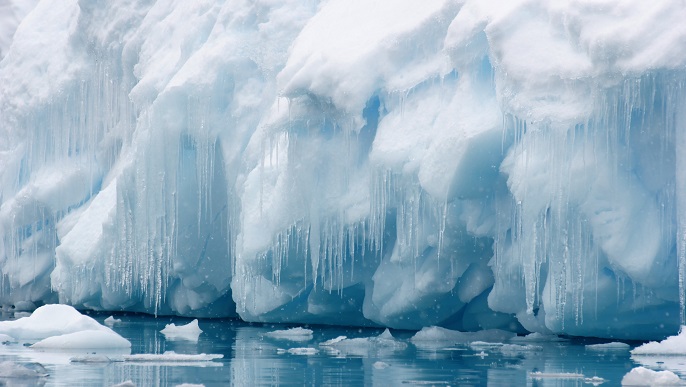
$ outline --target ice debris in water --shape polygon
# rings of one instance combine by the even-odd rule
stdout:
[[[579,373],[560,372],[558,373],[534,371],[536,372],[529,372],[529,376],[534,379],[583,379],[585,376]]]
[[[0,322],[0,333],[9,335],[20,341],[39,341],[32,345],[37,348],[112,348],[127,349],[131,347],[131,343],[109,328],[100,324],[91,317],[83,315],[74,308],[68,305],[50,304],[39,307],[29,316],[17,320]]]
[[[385,354],[389,354],[394,352],[403,351],[407,348],[407,343],[394,338],[388,329],[387,329],[379,335],[375,337],[346,338],[345,336],[340,336],[336,338],[320,344],[324,350],[333,355],[344,356],[352,355],[353,356],[367,356]]]
[[[104,321],[104,324],[111,327],[115,325],[116,324],[121,323],[122,321],[121,319],[117,319],[112,316],[108,316]]]
[[[375,361],[377,362],[373,363],[373,367],[376,369],[384,369],[389,367],[391,366],[387,363],[382,361]]]
[[[515,336],[510,339],[511,342],[554,342],[567,341],[568,339],[563,338],[556,335],[548,334],[544,334],[535,332],[522,336]]]
[[[644,367],[639,366],[634,368],[623,377],[621,383],[624,386],[666,386],[683,385],[683,381],[674,373],[668,370],[654,371]]]
[[[222,359],[225,356],[221,354],[207,354],[203,353],[199,354],[180,354],[173,351],[166,351],[161,354],[141,354],[123,355],[122,360],[129,362],[202,362],[208,362],[214,360]]]
[[[464,332],[452,330],[440,327],[433,326],[424,328],[415,334],[410,340],[414,345],[422,347],[445,346],[460,344],[466,344],[476,342],[481,342],[498,345],[502,345],[503,342],[515,336],[515,334],[511,332],[500,330],[485,330],[474,332]]]
[[[286,351],[290,354],[297,355],[302,355],[309,356],[314,355],[318,353],[318,351],[316,348],[306,347],[301,347],[297,348],[291,348]]]
[[[678,334],[678,335],[668,337],[660,342],[651,341],[636,348],[630,351],[632,355],[686,355],[686,327],[682,326]]]
[[[299,327],[289,329],[285,330],[278,330],[270,332],[264,334],[264,336],[276,339],[287,340],[298,342],[307,341],[312,340],[313,336],[313,331],[310,329]]]
[[[31,345],[31,348],[52,349],[101,349],[106,350],[121,349],[130,350],[131,344],[129,341],[113,331],[95,330],[84,330],[81,331],[48,337]]]
[[[609,342],[611,343],[593,344],[584,346],[586,350],[597,351],[627,351],[630,349],[630,345],[625,343],[619,342]]]
[[[167,340],[182,340],[193,341],[197,342],[201,333],[204,332],[199,328],[199,324],[197,319],[195,319],[187,324],[178,326],[173,323],[167,324],[164,329],[161,330]]]
[[[0,378],[13,378],[26,379],[48,377],[48,372],[40,363],[25,363],[21,364],[10,361],[0,362]],[[12,383],[7,383],[8,385],[12,385]]]
[[[319,346],[331,346],[344,340],[347,339],[347,336],[336,336],[338,337],[328,340],[327,340],[319,344]]]

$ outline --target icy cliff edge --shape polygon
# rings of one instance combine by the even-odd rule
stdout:
[[[414,329],[435,325],[462,330],[492,329],[635,339],[663,337],[678,331],[686,308],[686,30],[684,2],[599,1],[343,0],[313,1],[129,0],[112,4],[73,0],[44,0],[0,7],[0,111],[0,301],[7,306],[20,302],[59,302],[85,308],[199,316],[237,316],[252,321],[369,325]]]

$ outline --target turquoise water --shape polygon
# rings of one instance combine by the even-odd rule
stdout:
[[[38,381],[3,380],[7,385],[82,386],[110,386],[130,380],[137,386],[173,386],[184,383],[201,384],[208,386],[292,385],[297,386],[409,386],[413,385],[462,386],[478,385],[500,386],[589,386],[591,381],[585,378],[596,376],[606,380],[602,385],[618,385],[625,374],[640,363],[630,357],[628,350],[590,351],[585,345],[603,341],[518,342],[518,347],[451,345],[440,343],[412,344],[409,340],[415,332],[392,331],[399,345],[353,344],[335,349],[320,347],[319,343],[343,335],[352,338],[376,337],[383,330],[314,326],[308,326],[314,331],[312,339],[300,342],[264,337],[267,332],[289,328],[294,325],[254,324],[228,320],[200,320],[200,328],[204,331],[197,342],[183,341],[169,341],[159,332],[167,323],[185,324],[191,319],[173,318],[155,318],[139,315],[120,315],[121,322],[112,328],[132,342],[132,353],[163,353],[168,350],[186,354],[211,353],[224,355],[223,359],[209,362],[181,363],[150,362],[146,363],[119,362],[90,364],[74,363],[69,360],[79,354],[59,352],[42,352],[19,345],[2,345],[0,355],[0,361],[9,360],[22,363],[40,362],[50,375]],[[308,355],[289,353],[292,348],[311,348]],[[91,315],[101,323],[110,315]],[[656,369],[665,363],[656,363],[651,365]]]

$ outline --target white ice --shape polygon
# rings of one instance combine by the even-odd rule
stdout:
[[[418,330],[433,326],[462,331],[486,330],[631,339],[658,339],[674,333],[686,320],[686,87],[686,4],[681,1],[402,0],[226,1],[135,0],[119,3],[67,0],[7,1],[0,8],[0,305],[63,303],[86,309],[200,317],[236,317],[255,322],[373,326]]]
[[[104,321],[104,324],[110,327],[114,326],[114,325],[122,322],[122,320],[121,319],[117,319],[112,316],[108,316]]]
[[[0,378],[14,379],[15,378],[25,380],[32,380],[39,378],[47,377],[49,375],[46,369],[41,365],[37,363],[30,363],[26,365],[17,363],[10,361],[0,362]],[[12,385],[12,383],[4,382],[8,385]]]
[[[0,321],[0,332],[23,342],[36,342],[31,346],[35,348],[68,349],[82,349],[86,348],[101,349],[113,348],[126,349],[131,348],[131,343],[107,327],[100,324],[90,317],[83,315],[71,306],[65,305],[52,304],[39,307],[29,317],[25,317],[12,321]]]
[[[618,342],[612,342],[608,343],[598,344],[586,345],[585,348],[586,350],[597,351],[628,351],[630,348],[629,344]]]
[[[199,323],[196,318],[187,324],[177,326],[176,324],[172,323],[166,325],[165,328],[160,331],[164,335],[167,340],[182,340],[193,341],[197,342],[201,333],[203,332],[199,327]]]
[[[682,385],[683,381],[674,373],[668,370],[654,371],[644,367],[635,367],[622,378],[621,384],[627,386],[665,386]]]
[[[129,362],[205,362],[223,358],[223,354],[207,354],[203,353],[199,354],[182,354],[171,351],[166,351],[161,354],[140,354],[124,355],[122,360]]]
[[[654,341],[644,344],[630,351],[632,355],[686,355],[686,327],[682,326],[678,335],[668,337],[663,340],[658,342]]]
[[[265,333],[264,336],[276,339],[293,341],[298,342],[307,341],[312,340],[313,336],[313,331],[310,329],[300,327],[296,327],[285,330],[277,330]]]

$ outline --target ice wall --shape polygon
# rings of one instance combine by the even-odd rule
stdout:
[[[686,171],[682,154],[686,124],[686,5],[672,1],[457,1],[220,1],[128,0],[123,2],[42,0],[35,4],[11,2],[0,10],[0,71],[0,302],[63,302],[86,308],[200,316],[238,316],[251,321],[376,325],[413,329],[434,325],[470,330],[496,328],[607,337],[646,338],[670,334],[683,322],[686,305]]]

